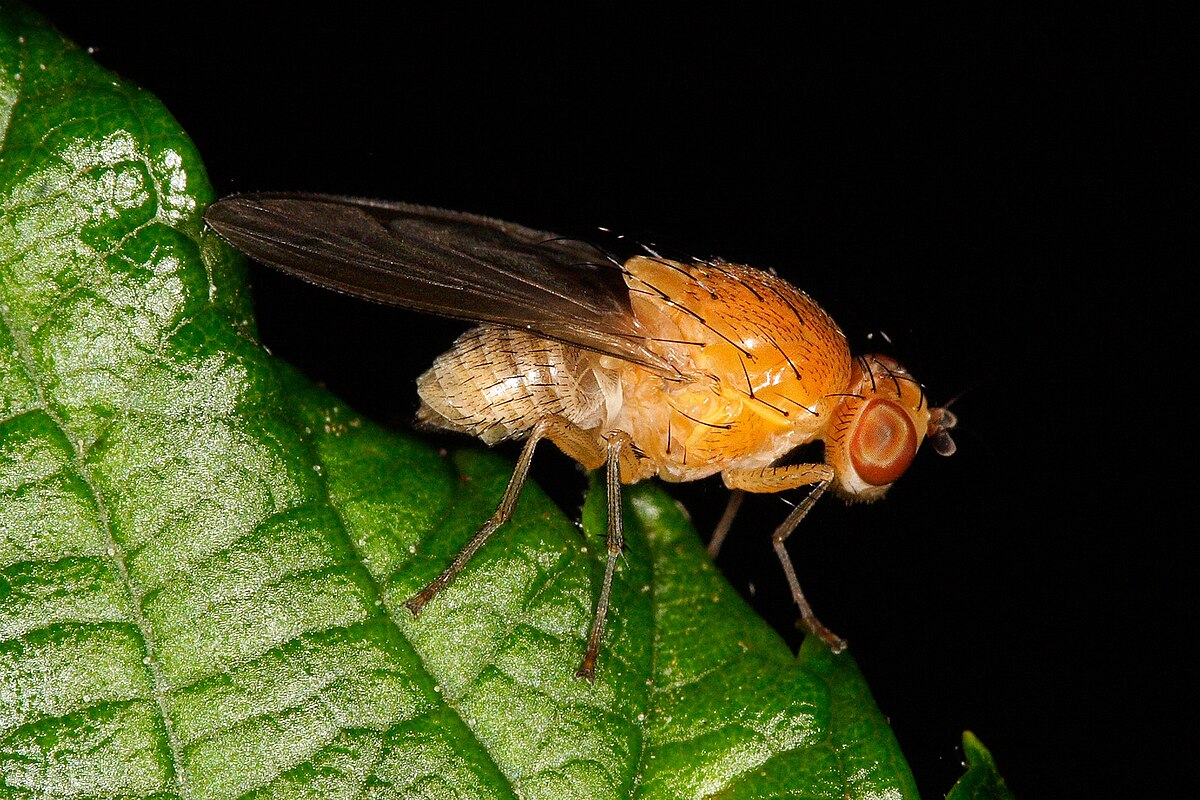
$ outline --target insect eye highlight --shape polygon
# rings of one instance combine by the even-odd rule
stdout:
[[[873,399],[865,404],[861,411],[850,440],[848,450],[853,467],[862,480],[873,486],[885,486],[894,482],[905,472],[913,460],[919,444],[918,435],[910,413],[897,403],[887,399]]]

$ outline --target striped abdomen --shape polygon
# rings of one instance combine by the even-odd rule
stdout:
[[[505,439],[526,437],[540,418],[558,414],[586,430],[600,426],[604,419],[604,392],[592,366],[595,356],[578,348],[518,330],[484,325],[465,332],[418,380],[418,391],[422,401],[417,421],[430,426],[467,433],[491,444]]]

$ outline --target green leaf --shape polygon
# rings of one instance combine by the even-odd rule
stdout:
[[[418,441],[379,429],[272,357],[257,343],[242,260],[202,227],[202,211],[213,195],[193,145],[155,98],[104,71],[24,9],[0,9],[0,797],[622,798],[709,797],[916,797],[912,778],[852,659],[807,642],[797,659],[716,573],[680,509],[655,485],[629,493],[628,555],[620,566],[596,684],[574,680],[600,576],[605,510],[601,491],[589,492],[579,529],[534,487],[527,488],[514,517],[415,621],[401,603],[441,569],[495,507],[511,466],[475,446],[446,458]]]
[[[958,782],[946,800],[1013,800],[1014,796],[999,773],[993,757],[972,732],[966,731],[963,736],[963,748],[967,761],[967,772]]]

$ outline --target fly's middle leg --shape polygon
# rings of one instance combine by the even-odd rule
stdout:
[[[595,675],[595,667],[605,627],[616,563],[624,546],[621,483],[621,476],[632,474],[636,458],[629,435],[619,431],[608,434],[606,478],[607,506],[607,557],[603,581],[595,609],[583,659],[574,676],[593,683]]]

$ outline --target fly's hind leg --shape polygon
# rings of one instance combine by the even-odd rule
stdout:
[[[831,483],[833,476],[833,468],[826,464],[796,464],[751,470],[729,470],[722,474],[724,481],[731,489],[762,493],[772,493],[808,485],[812,487],[802,502],[795,507],[773,533],[772,542],[785,573],[794,601],[799,608],[802,622],[807,630],[818,636],[836,653],[844,651],[847,643],[822,624],[816,617],[802,591],[792,563],[784,543]]]
[[[621,477],[636,475],[637,459],[628,434],[613,431],[604,440],[561,417],[545,417],[536,424],[522,450],[504,494],[496,510],[443,572],[404,604],[416,617],[425,605],[453,580],[491,535],[510,518],[525,482],[537,443],[543,439],[550,439],[567,455],[591,471],[607,464],[606,478],[608,517],[607,532],[607,558],[604,578],[591,625],[584,657],[574,676],[594,682],[595,667],[605,627],[616,563],[624,545],[621,494]]]
[[[552,416],[541,419],[533,428],[521,452],[507,487],[496,510],[459,553],[445,570],[404,604],[415,617],[420,613],[424,606],[453,580],[491,535],[502,525],[510,519],[528,475],[528,471],[538,442],[545,438],[551,439],[565,453],[589,470],[599,468],[607,458],[607,450],[594,434],[590,434],[562,417]]]

